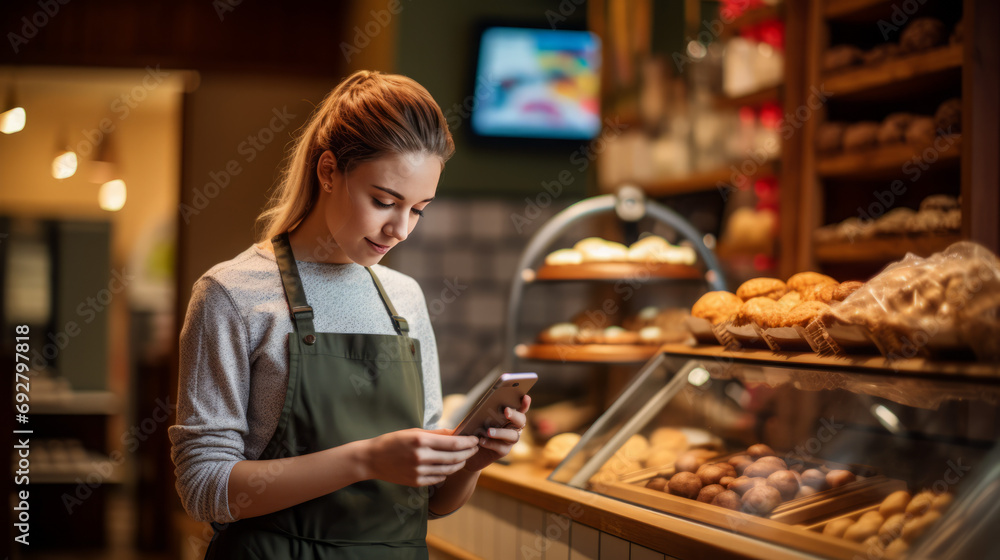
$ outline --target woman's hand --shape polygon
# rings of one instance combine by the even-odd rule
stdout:
[[[503,427],[490,429],[486,435],[479,440],[478,453],[465,462],[464,469],[471,472],[479,471],[505,456],[510,452],[514,444],[519,441],[520,433],[526,425],[526,414],[530,406],[531,398],[525,395],[522,399],[520,408],[516,410],[509,407],[505,408],[505,416],[509,422]]]
[[[393,483],[417,487],[437,484],[443,482],[447,476],[457,472],[465,466],[468,459],[476,455],[478,448],[478,439],[474,436],[457,436],[440,432],[415,428],[388,433],[366,441],[368,445],[363,457],[366,479],[378,479]]]

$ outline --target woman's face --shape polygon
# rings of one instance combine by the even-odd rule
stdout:
[[[434,155],[413,153],[400,155],[390,155],[360,164],[348,173],[332,172],[328,174],[330,189],[323,208],[326,224],[337,246],[334,250],[336,262],[354,262],[366,267],[377,264],[385,254],[397,244],[405,240],[415,227],[424,210],[434,197],[442,169],[441,159]]]

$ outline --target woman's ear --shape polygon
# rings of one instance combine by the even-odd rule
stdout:
[[[327,192],[331,191],[334,185],[335,176],[338,174],[336,158],[330,150],[326,150],[320,155],[317,166],[317,176],[321,188]]]

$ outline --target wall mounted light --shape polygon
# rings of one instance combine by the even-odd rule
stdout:
[[[65,140],[67,135],[61,134],[60,140],[57,144],[56,153],[52,163],[52,174],[55,179],[63,179],[71,177],[76,173],[78,166],[78,156]]]
[[[12,134],[23,130],[26,123],[26,110],[18,104],[15,94],[13,84],[9,84],[3,110],[0,114],[0,132],[7,134]]]

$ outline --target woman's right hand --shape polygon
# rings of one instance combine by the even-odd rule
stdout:
[[[478,438],[474,436],[455,436],[448,430],[431,431],[414,428],[384,434],[369,440],[364,458],[365,469],[369,479],[378,479],[393,483],[416,487],[433,485],[443,482],[445,478],[463,468],[466,461],[478,452]]]

